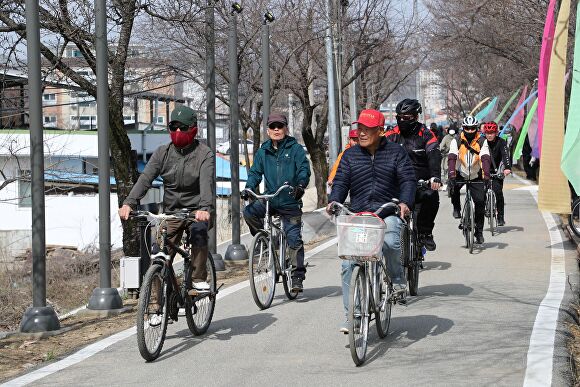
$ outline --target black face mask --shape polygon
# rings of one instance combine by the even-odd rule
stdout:
[[[401,134],[406,137],[413,134],[414,133],[417,126],[417,121],[415,120],[400,120],[397,116],[397,123]]]
[[[476,137],[477,131],[470,132],[464,131],[465,136],[469,143],[471,143],[474,139]]]

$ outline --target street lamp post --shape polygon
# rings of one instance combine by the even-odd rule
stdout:
[[[29,80],[29,119],[30,141],[32,212],[32,252],[33,306],[28,308],[25,312],[20,325],[20,332],[38,332],[60,330],[60,324],[57,316],[53,308],[46,305],[46,268],[44,190],[44,161],[42,123],[42,88],[41,75],[40,42],[39,7],[37,0],[26,0],[25,5],[26,18],[27,50]]]
[[[264,16],[262,31],[262,57],[263,79],[263,113],[262,138],[266,140],[267,132],[267,118],[270,113],[270,55],[269,48],[270,44],[269,39],[269,23],[273,22],[275,18],[271,12],[267,11]]]
[[[239,3],[235,2],[232,6],[231,18],[228,41],[228,47],[230,87],[230,147],[231,185],[231,201],[232,243],[227,249],[224,259],[229,260],[240,260],[247,259],[248,255],[244,245],[240,244],[240,202],[239,179],[239,115],[238,92],[238,73],[237,50],[237,15],[242,12],[242,7]]]

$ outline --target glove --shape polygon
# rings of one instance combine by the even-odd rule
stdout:
[[[246,189],[245,189],[240,192],[240,198],[244,200],[248,200],[250,196],[249,192],[248,191],[250,190]]]
[[[453,195],[455,191],[456,187],[456,180],[453,178],[449,178],[447,183],[448,187],[449,188],[447,188],[450,195]]]
[[[293,190],[292,192],[292,196],[293,196],[295,200],[299,200],[303,197],[305,193],[305,189],[303,185],[302,184],[298,184]]]

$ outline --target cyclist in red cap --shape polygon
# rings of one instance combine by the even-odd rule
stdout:
[[[498,136],[499,129],[497,123],[493,122],[483,123],[483,131],[487,140],[491,158],[490,172],[492,176],[503,172],[504,177],[509,175],[511,172],[511,159],[509,149],[506,141]],[[503,179],[493,177],[491,186],[496,196],[497,202],[498,226],[505,226],[504,211],[505,205],[503,191]]]
[[[358,144],[358,132],[355,128],[349,131],[348,142],[344,150],[338,156],[331,170],[328,178],[327,183],[329,190],[329,192],[332,187],[333,181],[335,176],[342,157],[345,151],[351,147]]]

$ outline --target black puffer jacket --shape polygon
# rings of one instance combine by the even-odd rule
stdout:
[[[374,156],[359,145],[350,148],[345,151],[339,165],[333,184],[329,200],[343,203],[350,190],[351,210],[355,212],[366,211],[375,211],[383,204],[395,197],[412,208],[414,201],[417,181],[412,163],[404,149],[396,144],[390,142],[381,137],[379,146]]]

